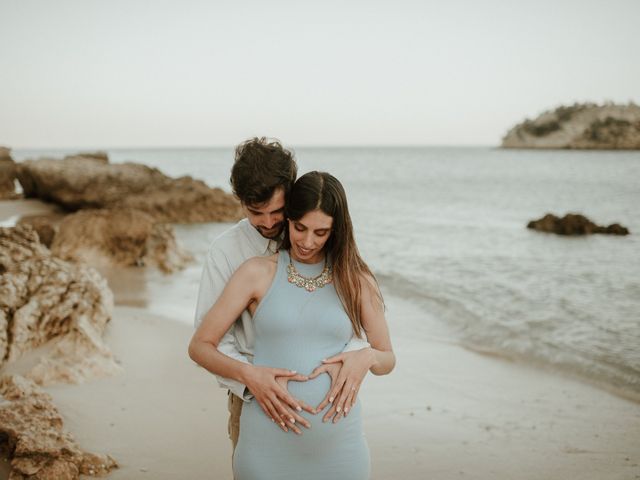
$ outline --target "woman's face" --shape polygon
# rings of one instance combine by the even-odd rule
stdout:
[[[323,248],[330,236],[333,222],[333,218],[320,210],[314,210],[307,213],[298,220],[288,220],[289,224],[289,236],[291,243],[291,253],[294,259],[303,263],[318,263],[324,258]]]

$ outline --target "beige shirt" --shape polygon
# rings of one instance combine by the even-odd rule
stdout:
[[[197,328],[205,315],[213,305],[220,295],[229,279],[241,264],[248,259],[257,256],[266,256],[276,253],[279,242],[265,238],[251,225],[247,219],[244,219],[223,233],[213,241],[208,251],[201,279],[197,303],[195,319],[195,327]],[[219,343],[218,350],[227,356],[246,363],[252,363],[255,340],[255,331],[252,317],[246,309],[242,314],[225,334]],[[245,385],[235,380],[222,377],[215,375],[219,384],[247,402],[252,398]],[[369,346],[365,340],[353,336],[343,351],[353,351]]]

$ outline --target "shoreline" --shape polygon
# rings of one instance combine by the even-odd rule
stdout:
[[[426,341],[413,339],[397,325],[392,328],[398,360],[397,370],[387,377],[368,376],[361,390],[364,429],[371,453],[373,479],[404,478],[486,478],[509,479],[570,478],[576,476],[589,480],[633,478],[640,462],[640,407],[596,388],[523,365],[481,355],[435,337]],[[104,338],[125,370],[121,376],[92,380],[82,385],[58,385],[45,388],[65,419],[65,425],[84,450],[112,455],[121,466],[105,478],[122,479],[218,478],[231,480],[231,448],[226,431],[226,392],[218,387],[213,377],[190,360],[185,350],[193,330],[188,325],[138,308],[117,306]],[[391,312],[405,316],[421,314],[399,299],[388,298]]]
[[[399,364],[389,377],[368,376],[361,390],[364,429],[371,450],[373,479],[469,478],[526,479],[579,477],[588,480],[637,478],[640,462],[640,405],[558,372],[495,355],[473,351],[448,339],[446,326],[409,301],[386,293],[387,316]],[[181,284],[178,277],[166,277],[160,289],[154,275],[136,275],[137,280],[116,296],[116,308],[104,338],[125,371],[119,376],[93,380],[80,385],[58,385],[45,388],[65,419],[65,429],[71,432],[84,450],[112,455],[121,466],[105,478],[121,479],[208,478],[231,479],[231,447],[227,435],[226,392],[218,387],[213,377],[188,359],[187,345],[194,328],[148,306],[146,302],[136,303],[141,294],[149,301],[168,295],[167,283],[174,284],[173,297],[184,303],[184,292],[194,286]],[[5,202],[0,202],[0,220],[18,214],[45,213],[46,205],[36,201],[10,201],[16,208],[11,212]],[[129,274],[113,270],[109,282],[126,281]],[[28,363],[28,358],[4,368],[5,374]],[[417,340],[414,329],[417,324],[427,336]],[[135,290],[145,281],[143,293]],[[0,468],[0,480],[8,476]]]
[[[191,325],[192,305],[188,304],[185,309],[184,302],[170,302],[166,300],[176,291],[172,284],[178,281],[190,281],[185,271],[178,271],[169,276],[151,269],[126,268],[105,266],[97,268],[101,275],[106,278],[116,298],[117,305],[145,308],[159,315],[166,313],[187,318],[184,324]],[[529,357],[512,352],[503,352],[487,347],[471,344],[455,336],[445,324],[436,320],[429,325],[443,336],[450,339],[451,343],[478,354],[503,360],[538,369],[595,387],[624,399],[640,404],[640,392],[623,386],[614,385],[599,377],[590,376],[578,370],[553,364],[540,358]],[[42,215],[58,215],[64,212],[57,206],[34,199],[19,199],[15,200],[0,200],[0,226],[12,226],[21,216]],[[189,245],[188,230],[182,224],[174,224],[177,239],[190,251],[189,247],[202,248],[198,245]],[[184,269],[196,269],[198,280],[201,266],[200,259],[196,259]],[[220,222],[212,230],[219,234],[232,224]],[[411,298],[400,295],[403,300],[420,308]],[[195,224],[188,227],[199,228],[209,224]],[[427,311],[424,315],[436,316],[434,312]],[[182,295],[184,301],[189,295]],[[387,291],[385,296],[394,294]],[[381,289],[386,290],[383,284]]]
[[[640,392],[638,392],[610,384],[601,379],[587,376],[575,371],[567,370],[559,370],[552,364],[533,358],[521,356],[521,357],[478,347],[464,343],[456,343],[462,348],[469,351],[487,358],[493,358],[499,361],[503,361],[522,366],[526,368],[531,368],[578,383],[586,385],[607,393],[621,399],[640,405]]]

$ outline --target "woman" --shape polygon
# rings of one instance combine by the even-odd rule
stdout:
[[[204,318],[188,348],[192,359],[213,373],[244,382],[254,369],[271,366],[284,366],[308,376],[322,361],[340,352],[354,333],[361,336],[365,333],[370,344],[370,372],[379,375],[388,374],[396,364],[385,319],[382,298],[373,275],[359,255],[355,242],[345,192],[340,182],[328,173],[310,172],[299,178],[292,189],[286,211],[288,222],[282,247],[278,253],[270,257],[256,257],[245,262],[232,277],[221,296]],[[344,419],[336,423],[318,421],[322,417],[301,413],[312,426],[301,436],[280,434],[266,416],[283,426],[292,421],[279,415],[277,405],[267,404],[264,416],[257,402],[246,404],[242,410],[239,441],[234,454],[234,475],[237,480],[284,478],[312,480],[329,478],[355,480],[369,478],[369,455],[361,424],[360,403],[356,399],[358,386],[354,385],[345,404]],[[255,321],[256,337],[253,365],[237,361],[218,352],[215,346],[244,309],[249,309]],[[330,375],[317,373],[308,377],[293,377],[303,381],[289,381],[288,388],[292,395],[310,406],[322,403],[331,385]]]

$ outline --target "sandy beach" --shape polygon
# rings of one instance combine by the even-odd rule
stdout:
[[[405,300],[386,295],[387,316],[398,361],[395,371],[387,377],[368,377],[361,391],[366,434],[371,451],[373,479],[475,478],[480,479],[640,479],[640,404],[552,371],[473,352],[449,341],[442,324]],[[117,479],[231,479],[231,450],[226,431],[226,392],[218,388],[214,378],[187,358],[187,345],[193,330],[187,323],[145,308],[144,302],[136,303],[130,290],[125,302],[118,302],[118,274],[111,274],[108,279],[116,293],[116,309],[104,337],[124,370],[121,376],[94,380],[81,385],[58,385],[46,388],[65,419],[65,425],[84,450],[112,455],[121,466],[107,477]],[[5,222],[19,214],[41,213],[49,208],[36,201],[0,202],[0,221]],[[25,370],[29,358],[5,367],[3,374]],[[167,293],[147,283],[144,294],[148,297]],[[183,298],[183,290],[192,286],[175,284],[175,298]],[[421,325],[421,341],[416,340],[415,325]],[[7,466],[5,461],[1,478],[7,478]]]

